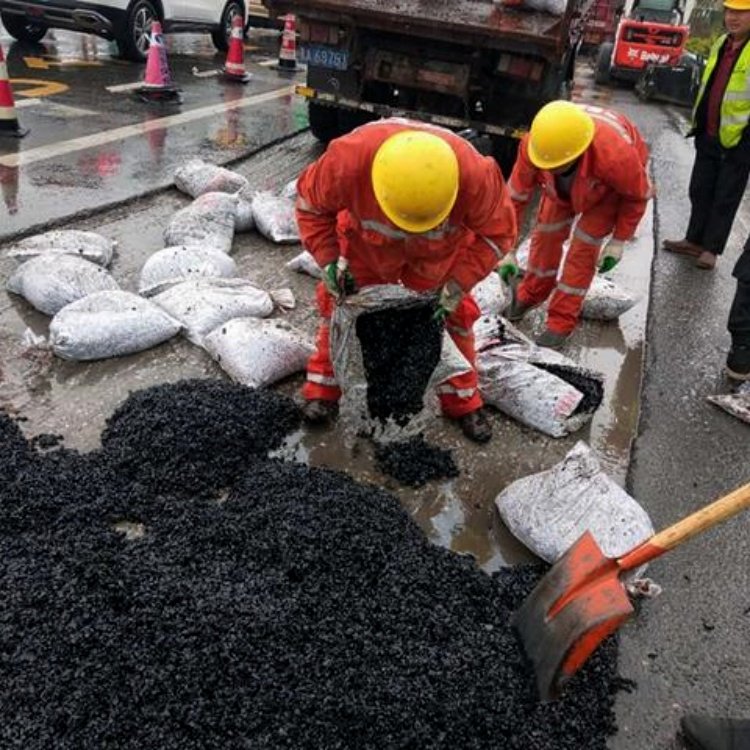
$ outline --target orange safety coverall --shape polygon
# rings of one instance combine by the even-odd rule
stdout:
[[[517,300],[526,305],[540,305],[552,292],[547,315],[547,326],[550,331],[564,335],[571,333],[577,324],[584,298],[596,273],[600,250],[609,234],[616,240],[626,241],[632,238],[643,215],[652,190],[647,171],[648,149],[637,129],[624,115],[597,107],[585,106],[585,110],[593,117],[595,125],[593,141],[578,161],[568,197],[559,195],[555,183],[555,175],[534,166],[528,157],[528,134],[522,139],[517,160],[508,184],[520,227],[525,209],[537,185],[541,188],[542,194],[536,225],[532,234],[528,268],[516,292]],[[558,275],[564,244],[574,229],[562,272]],[[576,215],[578,220],[573,230]]]
[[[499,169],[493,159],[481,156],[467,141],[444,129],[401,119],[387,119],[368,124],[330,143],[325,154],[303,172],[298,181],[297,217],[302,241],[322,268],[343,255],[358,286],[400,283],[415,291],[437,290],[453,278],[466,294],[456,310],[446,319],[447,330],[467,360],[475,364],[473,326],[480,312],[469,292],[475,284],[487,276],[515,243],[516,225],[511,199]],[[404,232],[389,221],[376,200],[371,183],[371,166],[378,148],[389,136],[404,130],[426,130],[449,142],[458,159],[460,184],[457,200],[447,221],[423,235]],[[330,360],[329,323],[335,302],[322,282],[317,287],[317,301],[322,320],[317,336],[317,350],[307,363],[307,379],[302,392],[306,399],[337,400],[341,395]],[[455,419],[482,407],[475,368],[469,373],[449,380],[438,387],[444,415]]]

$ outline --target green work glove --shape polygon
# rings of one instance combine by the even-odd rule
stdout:
[[[605,273],[613,269],[619,262],[623,254],[624,242],[620,240],[612,239],[606,243],[601,252],[599,257],[598,268],[599,273]]]
[[[518,278],[522,274],[516,258],[515,251],[511,251],[505,255],[503,259],[497,267],[496,270],[504,282],[508,284],[514,279]]]
[[[438,301],[438,305],[433,316],[434,320],[439,322],[443,322],[456,310],[464,295],[464,292],[455,280],[451,279],[441,289]]]
[[[338,261],[327,264],[324,269],[323,281],[329,293],[340,301],[345,295],[354,293],[356,290],[356,284],[353,276],[346,266],[342,267]]]

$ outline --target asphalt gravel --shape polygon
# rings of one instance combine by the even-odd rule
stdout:
[[[426,442],[423,436],[419,435],[408,440],[376,445],[375,456],[378,469],[407,486],[418,487],[432,480],[455,478],[460,474],[451,451],[434,446]]]
[[[0,414],[0,644],[0,748],[46,748],[506,748],[510,750],[603,750],[613,726],[613,695],[617,688],[615,643],[608,642],[573,681],[564,701],[538,703],[529,666],[509,625],[511,614],[539,577],[538,568],[515,568],[487,576],[471,559],[431,545],[392,495],[334,472],[266,458],[299,419],[290,400],[273,392],[255,391],[221,381],[190,381],[135,393],[112,415],[99,451],[83,454],[61,448],[41,452],[24,439],[13,420]]]
[[[434,319],[435,305],[419,303],[404,307],[391,308],[359,315],[356,324],[356,334],[359,339],[368,387],[367,392],[368,409],[371,417],[384,422],[391,419],[402,426],[422,409],[424,396],[429,381],[440,359],[443,333],[443,325]]]

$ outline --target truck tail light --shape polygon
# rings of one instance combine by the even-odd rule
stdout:
[[[544,70],[544,62],[531,58],[503,53],[500,57],[497,67],[496,72],[500,74],[516,78],[537,81],[541,81]]]
[[[337,46],[346,38],[346,34],[345,30],[337,25],[333,25],[315,22],[310,22],[304,19],[299,19],[298,29],[301,42],[315,44],[324,44],[333,46]]]

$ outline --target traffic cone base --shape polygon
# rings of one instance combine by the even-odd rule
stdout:
[[[149,47],[144,82],[137,92],[138,96],[145,101],[174,101],[180,99],[180,88],[173,84],[167,59],[167,55],[163,40],[161,25],[158,21],[153,21],[151,31],[151,42]]]
[[[21,128],[16,113],[12,90],[8,76],[7,67],[2,47],[0,47],[0,137],[9,137],[20,138],[24,136],[29,132],[28,129]]]
[[[232,26],[227,56],[225,65],[222,69],[222,73],[227,80],[244,84],[250,81],[252,77],[245,69],[244,56],[243,25],[243,20],[241,16],[235,16],[232,22]]]

